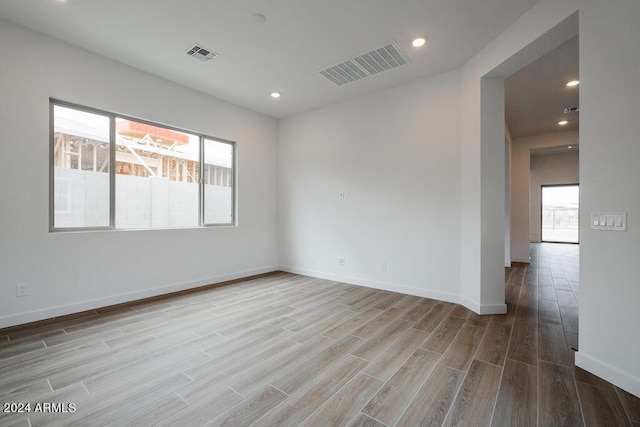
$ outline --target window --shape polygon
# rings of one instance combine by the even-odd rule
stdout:
[[[234,197],[233,190],[233,170],[231,166],[233,163],[233,146],[227,143],[205,138],[204,141],[204,155],[203,182],[204,192],[203,197],[204,219],[204,224],[228,223],[232,222]]]
[[[53,184],[54,228],[109,227],[110,223],[109,207],[111,198],[109,189],[110,169],[110,117],[92,112],[77,110],[60,105],[53,105],[54,122],[52,140]]]
[[[142,229],[192,227],[206,225],[233,225],[235,216],[234,168],[235,160],[235,143],[147,122],[51,100],[51,230],[86,229]]]
[[[541,189],[542,219],[542,242],[569,243],[579,243],[579,185],[543,185]]]

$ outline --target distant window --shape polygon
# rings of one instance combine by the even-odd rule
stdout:
[[[234,185],[235,143],[144,121],[138,120],[51,100],[51,230],[80,229],[141,229],[191,227],[206,225],[232,225],[235,221],[235,194]]]
[[[542,220],[542,242],[575,243],[579,243],[579,185],[542,185],[541,190]]]

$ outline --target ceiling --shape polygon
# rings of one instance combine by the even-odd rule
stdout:
[[[579,106],[579,86],[567,88],[566,83],[573,80],[579,80],[579,68],[578,35],[569,40],[517,72],[505,80],[505,112],[507,124],[513,138],[570,130],[577,130],[579,125],[579,113],[563,114],[564,108]],[[568,120],[568,124],[562,127],[557,124],[562,120]]]
[[[279,118],[460,67],[535,4],[536,0],[196,0],[0,0],[0,17],[128,65],[269,116]],[[340,86],[336,85],[318,74],[321,69],[389,42],[394,40],[410,61],[408,65]],[[212,61],[202,63],[184,54],[195,42],[219,54]],[[410,43],[416,35],[428,35],[429,43],[421,48],[413,48]],[[266,23],[255,22],[254,14],[265,15]],[[273,91],[281,91],[282,98],[273,99],[268,95]]]

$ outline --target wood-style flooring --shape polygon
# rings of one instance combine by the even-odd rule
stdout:
[[[506,294],[509,311],[507,315],[479,316],[455,304],[284,273],[269,274],[195,292],[187,292],[6,329],[0,331],[0,402],[31,403],[29,413],[0,413],[1,426],[335,426],[581,426],[640,426],[640,400],[573,365],[573,348],[578,346],[578,247],[574,245],[532,245],[533,263],[506,269]],[[59,412],[36,412],[36,403],[53,403]]]

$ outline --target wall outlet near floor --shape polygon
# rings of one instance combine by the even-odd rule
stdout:
[[[27,284],[18,284],[16,287],[16,297],[23,297],[28,295],[28,289]]]
[[[341,257],[338,257],[337,260],[338,264],[341,265],[345,265],[345,258]]]

